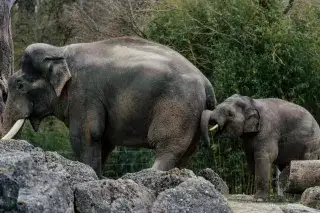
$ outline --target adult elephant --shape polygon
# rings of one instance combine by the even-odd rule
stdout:
[[[135,147],[144,147],[156,150],[156,159],[152,168],[162,170],[167,170],[177,166],[183,166],[195,148],[200,136],[200,124],[201,114],[204,109],[213,109],[216,102],[213,88],[209,81],[197,68],[181,55],[168,47],[143,39],[131,37],[122,37],[97,42],[72,44],[64,47],[58,47],[41,43],[32,44],[26,48],[23,54],[21,70],[15,73],[9,80],[7,103],[4,112],[4,127],[6,134],[5,139],[13,137],[22,125],[25,119],[29,119],[36,132],[42,119],[47,116],[54,115],[66,124],[69,129],[71,144],[76,157],[81,161],[93,167],[97,174],[101,175],[101,168],[110,153],[116,145]]]
[[[209,138],[208,133],[208,123],[219,127],[216,135],[224,134],[233,137],[240,137],[243,141],[248,164],[251,171],[255,172],[256,193],[254,198],[264,200],[269,198],[269,182],[271,165],[276,164],[281,171],[289,164],[291,160],[318,159],[317,153],[320,149],[320,130],[318,124],[310,113],[302,107],[292,103],[279,99],[272,98],[266,99],[252,99],[246,96],[242,96],[235,94],[216,106],[213,111],[205,110],[202,115],[201,128],[205,139],[208,143]]]

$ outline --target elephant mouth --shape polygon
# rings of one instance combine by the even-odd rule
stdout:
[[[40,124],[42,120],[42,119],[35,117],[29,117],[29,120],[31,125],[35,132],[38,132],[40,125]]]

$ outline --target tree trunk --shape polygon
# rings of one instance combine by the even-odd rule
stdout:
[[[320,185],[320,160],[302,160],[300,161],[291,161],[290,166],[283,170],[280,176],[280,185],[282,189],[283,187],[284,192],[290,193],[301,194],[305,190],[308,188]]]
[[[0,0],[0,71],[1,77],[6,79],[13,74],[13,47],[11,31],[11,23],[10,14],[11,2],[7,0]]]
[[[0,0],[0,137],[3,133],[2,118],[2,114],[4,110],[7,93],[7,80],[13,73],[13,44],[11,30],[11,24],[10,11],[12,7],[16,0]]]

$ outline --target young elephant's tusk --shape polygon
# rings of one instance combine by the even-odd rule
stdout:
[[[209,129],[209,131],[213,131],[219,127],[219,125],[217,123],[216,125]]]
[[[25,120],[26,119],[20,119],[17,121],[16,122],[7,134],[3,137],[2,138],[1,140],[7,139],[11,139],[16,135],[23,125]]]

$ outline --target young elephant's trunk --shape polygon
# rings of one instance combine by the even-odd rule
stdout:
[[[204,140],[206,147],[210,147],[210,143],[209,132],[208,128],[209,122],[212,112],[213,111],[208,110],[204,110],[202,113],[201,117],[200,128],[202,139]]]

